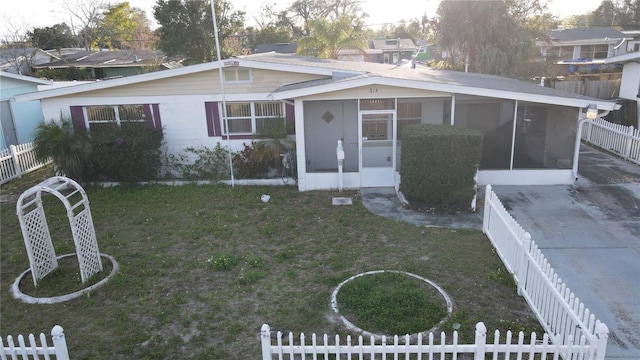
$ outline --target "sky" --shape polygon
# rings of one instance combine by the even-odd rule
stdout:
[[[59,0],[3,0],[0,4],[0,36],[6,34],[10,29],[23,29],[30,30],[35,27],[45,27],[64,22],[70,23],[71,17],[64,9]],[[365,22],[373,28],[385,23],[395,23],[402,19],[419,18],[425,13],[430,17],[434,16],[440,0],[363,0],[363,7],[370,16]],[[581,0],[577,2],[573,0],[550,0],[550,9],[553,14],[560,17],[583,14],[595,10],[600,4],[602,0]],[[235,10],[241,10],[247,13],[246,19],[249,24],[254,23],[253,19],[258,15],[262,5],[278,3],[276,9],[284,9],[294,0],[230,0]],[[149,19],[154,22],[152,9],[156,0],[128,0],[131,6],[145,10]],[[107,2],[116,3],[123,2],[119,0],[107,0]],[[69,0],[73,2],[82,0]],[[575,4],[580,4],[579,9]]]

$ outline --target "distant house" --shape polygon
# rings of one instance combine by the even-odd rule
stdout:
[[[619,97],[636,103],[636,120],[635,128],[640,128],[640,51],[637,52],[629,53],[609,58],[605,60],[605,63],[610,64],[623,64],[622,76]]]
[[[370,42],[370,49],[382,50],[382,53],[378,59],[370,59],[370,62],[374,62],[390,64],[398,64],[400,60],[411,60],[416,52],[417,48],[413,41],[410,39],[376,39]]]
[[[269,124],[281,122],[294,128],[299,190],[334,189],[340,185],[335,150],[340,139],[345,151],[343,179],[345,188],[399,185],[402,147],[402,129],[411,124],[443,124],[477,129],[484,134],[484,144],[479,166],[478,183],[530,185],[537,184],[572,184],[575,179],[572,169],[577,126],[588,105],[594,105],[603,113],[619,109],[618,103],[564,92],[513,79],[490,75],[430,69],[422,66],[415,67],[314,58],[273,52],[252,55],[179,68],[17,96],[16,101],[40,100],[45,118],[54,121],[62,115],[72,119],[76,129],[89,131],[110,122],[115,125],[128,121],[146,121],[149,126],[163,131],[167,153],[179,153],[187,147],[227,145],[234,151],[243,150],[243,144],[257,138],[259,131]],[[119,118],[123,108],[130,114],[139,114],[139,118]],[[220,92],[223,84],[226,94]]]
[[[253,53],[255,54],[272,52],[286,54],[295,54],[297,50],[297,43],[295,42],[293,43],[271,43],[259,44],[254,48]]]
[[[32,70],[32,66],[48,63],[52,61],[59,60],[60,58],[54,54],[42,50],[38,48],[28,47],[16,47],[12,48],[0,48],[0,71],[4,71],[10,73],[23,75],[30,74]]]
[[[625,38],[629,40],[626,41],[626,51],[627,53],[636,52],[640,51],[640,30],[629,30],[625,31],[621,31],[624,35],[625,33]],[[623,54],[619,54],[617,55],[621,55]]]
[[[540,49],[542,56],[548,61],[557,61],[583,59],[597,60],[626,53],[626,48],[619,46],[624,42],[634,38],[610,27],[595,27],[593,28],[557,29],[550,32],[548,40],[538,41],[537,45]]]
[[[179,59],[169,60],[162,52],[153,50],[115,50],[117,51],[105,50],[96,52],[85,50],[79,50],[65,49],[60,52],[60,59],[43,64],[32,66],[37,71],[43,69],[76,69],[80,71],[81,78],[86,79],[103,79],[135,75],[152,71],[171,69],[182,66]]]
[[[51,82],[27,76],[1,71],[0,72],[0,130],[2,134],[0,141],[0,149],[6,148],[10,145],[16,145],[32,141],[36,127],[43,121],[42,109],[38,100],[18,103],[13,100],[14,96],[27,93],[36,92],[39,85],[51,85]]]

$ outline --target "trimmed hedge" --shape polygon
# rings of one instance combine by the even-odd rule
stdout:
[[[133,182],[153,180],[157,178],[161,165],[161,153],[160,148],[163,141],[163,131],[148,128],[146,123],[133,123],[122,126],[107,127],[92,129],[90,136],[90,142],[92,150],[90,158],[90,165],[87,170],[89,179],[95,181],[110,181]]]
[[[483,134],[478,130],[447,125],[438,125],[422,124],[407,126],[404,130],[402,136],[401,169],[401,180],[400,189],[408,200],[420,202],[424,205],[438,209],[455,207],[467,211],[475,194],[475,176],[480,160],[482,149]]]

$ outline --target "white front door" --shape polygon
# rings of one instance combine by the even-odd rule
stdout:
[[[361,187],[384,187],[395,186],[396,152],[396,114],[394,110],[371,110],[359,112],[359,159],[361,182]]]

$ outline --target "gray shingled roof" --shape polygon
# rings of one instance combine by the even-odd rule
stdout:
[[[374,49],[389,50],[398,50],[398,39],[377,39],[372,41],[371,47]],[[411,39],[399,39],[400,44],[399,49],[414,49],[417,47]]]
[[[254,50],[254,53],[265,53],[269,52],[286,53],[296,53],[297,49],[297,43],[277,43],[261,44],[257,44]]]
[[[141,67],[155,65],[164,61],[165,56],[161,51],[145,50],[100,51],[96,52],[82,50],[65,56],[60,60],[42,64],[35,68],[44,68],[67,67],[71,66],[78,67],[92,67],[96,68],[103,67],[119,67],[123,66],[132,67]]]
[[[413,69],[408,66],[400,66],[376,63],[344,61],[287,55],[283,54],[268,53],[244,56],[244,59],[289,65],[312,66],[334,69],[338,72],[352,72],[352,77],[342,77],[334,79],[322,79],[283,86],[274,92],[288,91],[347,81],[365,77],[379,77],[392,78],[400,80],[417,81],[439,84],[454,85],[465,87],[516,92],[539,95],[589,100],[593,100],[593,98],[558,90],[519,80],[493,75],[444,70],[438,70],[419,66]]]
[[[625,36],[622,32],[610,27],[595,27],[591,28],[574,28],[576,29],[551,30],[550,36],[553,41],[571,41],[594,40],[600,40],[602,41],[607,38],[611,40],[624,38]]]

